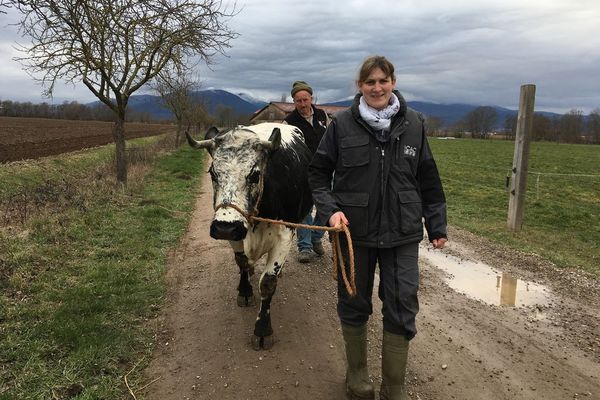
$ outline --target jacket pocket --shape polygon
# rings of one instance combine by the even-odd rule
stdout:
[[[422,205],[420,196],[416,190],[407,190],[398,192],[400,215],[400,222],[401,232],[404,234],[410,234],[415,233],[422,229]]]
[[[344,213],[350,224],[349,227],[352,235],[361,236],[365,236],[368,231],[368,227],[369,223],[368,218],[368,211],[369,193],[343,192],[334,192],[333,195],[336,200],[339,207]]]
[[[343,137],[340,144],[341,150],[341,158],[342,166],[347,167],[356,167],[368,164],[369,162],[369,137],[365,135],[361,136],[355,136]]]

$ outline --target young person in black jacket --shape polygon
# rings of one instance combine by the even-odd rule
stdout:
[[[423,237],[423,220],[430,241],[435,248],[442,249],[447,241],[446,201],[436,165],[427,142],[423,117],[407,106],[405,100],[395,88],[394,66],[384,57],[373,56],[366,59],[361,67],[357,83],[359,91],[349,109],[336,114],[324,135],[309,167],[309,181],[319,217],[331,226],[347,224],[352,235],[357,293],[353,298],[348,295],[340,277],[338,281],[338,311],[345,343],[347,362],[346,389],[352,399],[374,399],[374,388],[370,381],[367,366],[367,322],[372,312],[372,297],[375,269],[378,264],[380,279],[378,293],[383,305],[383,334],[381,399],[404,399],[404,380],[409,341],[416,335],[415,317],[418,311],[418,246]],[[344,257],[348,258],[347,243]]]

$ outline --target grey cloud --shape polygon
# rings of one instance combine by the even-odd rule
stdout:
[[[360,64],[365,57],[372,54],[386,55],[396,66],[399,88],[408,98],[445,103],[491,104],[517,108],[519,88],[524,82],[538,85],[536,108],[565,112],[573,108],[589,111],[600,106],[600,38],[595,21],[600,20],[600,5],[593,0],[522,1],[514,0],[479,2],[465,0],[451,4],[441,0],[422,2],[382,0],[376,2],[355,0],[346,2],[249,0],[228,25],[241,36],[232,42],[226,57],[217,56],[211,70],[202,66],[198,71],[204,87],[229,88],[259,96],[264,100],[279,100],[282,94],[289,94],[290,83],[297,79],[307,80],[314,88],[320,102],[346,99],[356,92],[354,81]],[[0,97],[16,93],[10,84],[17,81],[21,88],[29,85],[27,76],[18,73],[9,81],[0,76]],[[14,70],[15,66],[2,57],[0,67]],[[78,88],[72,95],[83,96],[86,90]]]

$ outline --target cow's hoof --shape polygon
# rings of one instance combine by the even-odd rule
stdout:
[[[258,351],[262,349],[264,350],[268,350],[272,348],[274,343],[274,336],[272,335],[263,337],[255,336],[257,335],[252,335],[251,340],[251,344],[254,350]]]
[[[261,348],[261,338],[255,335],[252,335],[251,338],[251,343],[252,347],[255,351],[259,351]]]
[[[237,300],[237,302],[238,306],[243,307],[253,307],[255,304],[255,299],[253,295],[249,296],[238,295]]]
[[[264,350],[268,350],[272,348],[274,343],[274,336],[272,335],[265,337],[262,338],[262,347]]]

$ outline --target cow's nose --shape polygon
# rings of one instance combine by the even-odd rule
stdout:
[[[247,233],[247,230],[244,225],[243,222],[239,221],[230,222],[226,221],[212,221],[210,229],[210,236],[215,239],[220,240],[227,240],[238,241],[244,239]]]

